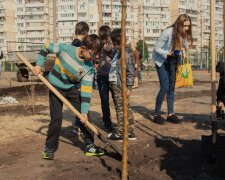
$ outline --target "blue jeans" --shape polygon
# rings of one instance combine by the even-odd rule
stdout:
[[[141,80],[142,80],[141,69],[139,66],[138,73],[138,79]]]
[[[161,107],[164,100],[165,95],[167,92],[167,102],[168,114],[170,114],[174,112],[174,98],[175,80],[175,60],[177,59],[173,58],[169,58],[168,60],[167,58],[161,67],[158,67],[156,64],[156,69],[157,71],[160,83],[160,89],[157,96],[156,101],[155,114],[160,114],[161,110]]]
[[[97,82],[99,90],[99,92],[101,100],[101,105],[103,117],[103,122],[104,122],[106,126],[111,126],[112,122],[111,121],[110,115],[109,100],[109,89],[112,92],[111,88],[109,86],[109,76],[99,75],[97,77]]]

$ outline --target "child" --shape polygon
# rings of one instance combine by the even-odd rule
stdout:
[[[109,75],[110,88],[112,88],[112,94],[115,106],[117,119],[117,126],[115,132],[111,133],[108,134],[108,138],[112,140],[122,141],[123,137],[123,123],[124,119],[123,112],[123,106],[122,87],[122,83],[121,62],[121,29],[114,29],[112,32],[111,38],[113,43],[113,47],[115,48],[115,52],[113,57]],[[133,114],[130,105],[130,96],[133,84],[134,84],[134,67],[133,60],[132,51],[127,48],[126,49],[126,75],[127,97],[128,115],[128,119],[129,123],[128,128],[128,139],[131,140],[135,140],[136,138],[134,131],[134,125],[135,127]]]
[[[75,29],[75,33],[76,37],[73,41],[71,45],[78,47],[82,46],[81,45],[82,40],[87,36],[89,31],[89,27],[87,23],[83,22],[78,22],[76,25]]]
[[[84,136],[84,141],[86,145],[86,156],[97,155],[103,155],[104,151],[98,147],[94,145],[94,139],[93,135],[83,123],[88,120],[87,114],[89,109],[92,90],[93,76],[94,70],[92,61],[88,60],[93,56],[96,56],[97,53],[101,51],[102,48],[101,41],[97,35],[90,35],[86,36],[82,42],[83,45],[79,48],[69,45],[62,43],[61,44],[45,43],[42,47],[35,66],[32,71],[34,75],[38,75],[41,71],[41,68],[46,60],[47,53],[53,53],[58,54],[53,69],[50,73],[48,79],[51,84],[66,98],[67,98],[72,105],[81,113],[85,120],[80,120],[79,124]],[[46,140],[46,147],[43,154],[45,159],[54,159],[54,153],[58,147],[58,140],[60,133],[62,121],[62,113],[63,103],[59,100],[57,96],[50,91],[49,95],[50,107],[50,112],[51,120],[50,122]],[[76,87],[76,83],[81,83],[80,93]]]
[[[89,31],[89,27],[87,23],[83,22],[78,22],[76,25],[75,29],[75,33],[76,37],[75,38],[71,44],[72,45],[78,47],[80,47],[82,44],[82,40],[87,36]],[[80,135],[82,134],[81,130],[79,126],[79,118],[76,116],[74,124],[73,131],[75,134]],[[77,89],[80,89],[80,84],[81,83],[77,84]]]
[[[138,82],[139,68],[139,52],[136,48],[136,45],[132,45],[131,48],[133,52],[133,59],[135,67],[135,71],[134,86],[131,88],[135,89],[133,88],[138,88]]]
[[[223,119],[224,113],[223,114],[224,110],[225,98],[225,87],[224,70],[224,62],[220,61],[219,61],[216,67],[216,72],[219,72],[220,74],[219,84],[217,92],[217,116],[218,118],[222,116]]]
[[[156,65],[156,68],[158,75],[160,83],[160,89],[157,96],[156,101],[154,120],[153,121],[158,124],[164,124],[165,120],[160,115],[161,111],[161,107],[164,100],[165,95],[167,92],[167,102],[168,112],[167,121],[174,123],[180,123],[180,121],[174,113],[174,100],[175,78],[175,72],[178,61],[179,55],[175,55],[174,50],[179,50],[179,52],[183,50],[183,46],[185,41],[193,42],[192,35],[192,31],[191,18],[186,14],[181,14],[177,19],[171,26],[164,30],[158,39],[154,47],[153,51],[152,56]]]
[[[111,34],[111,30],[109,26],[105,25],[99,28],[99,36],[101,39],[104,45],[103,50],[99,55],[98,65],[97,74],[97,82],[99,90],[99,94],[101,99],[101,105],[103,117],[104,126],[106,130],[112,130],[112,124],[110,115],[109,100],[109,91],[113,92],[112,91],[109,86],[109,73],[111,65],[111,58],[108,53],[112,53],[112,49]]]

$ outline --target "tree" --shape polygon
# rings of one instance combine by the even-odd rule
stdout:
[[[144,54],[143,51],[143,40],[139,40],[137,43],[137,45],[136,50],[137,48],[140,52],[141,50],[142,55],[144,55],[143,59],[142,60],[142,64],[144,62],[148,62],[149,58],[149,55],[147,45],[145,41],[144,42]]]

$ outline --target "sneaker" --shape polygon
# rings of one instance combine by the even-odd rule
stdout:
[[[128,139],[131,140],[136,140],[136,136],[135,133],[131,132],[133,133],[128,134]]]
[[[80,128],[78,127],[74,127],[72,131],[76,134],[78,135],[82,135],[84,133],[82,133]]]
[[[177,116],[174,114],[170,114],[172,115],[168,115],[167,120],[168,121],[172,123],[179,124],[177,123],[181,123]]]
[[[165,124],[165,120],[160,116],[162,115],[155,115],[154,118],[153,122],[161,125],[164,124]]]
[[[113,133],[109,133],[108,135],[108,139],[122,142],[123,138],[122,135],[120,135],[115,132]]]
[[[43,157],[44,159],[53,160],[54,158],[54,151],[46,147],[43,153]]]
[[[105,151],[104,153],[104,150],[97,146],[93,144],[89,144],[91,145],[87,145],[86,148],[86,154],[85,152],[86,156],[99,156],[104,155]]]

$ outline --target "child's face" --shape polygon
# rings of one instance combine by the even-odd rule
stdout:
[[[117,43],[118,42],[113,42],[113,45],[114,49],[119,50],[121,49],[121,44]]]
[[[102,39],[103,44],[110,44],[112,42],[110,37],[105,38],[107,39]]]
[[[191,24],[190,21],[185,21],[183,27],[183,31],[185,32],[189,30]]]
[[[84,60],[94,60],[98,54],[97,50],[90,49],[86,48],[88,47],[82,46],[82,52],[83,50],[82,55]]]

